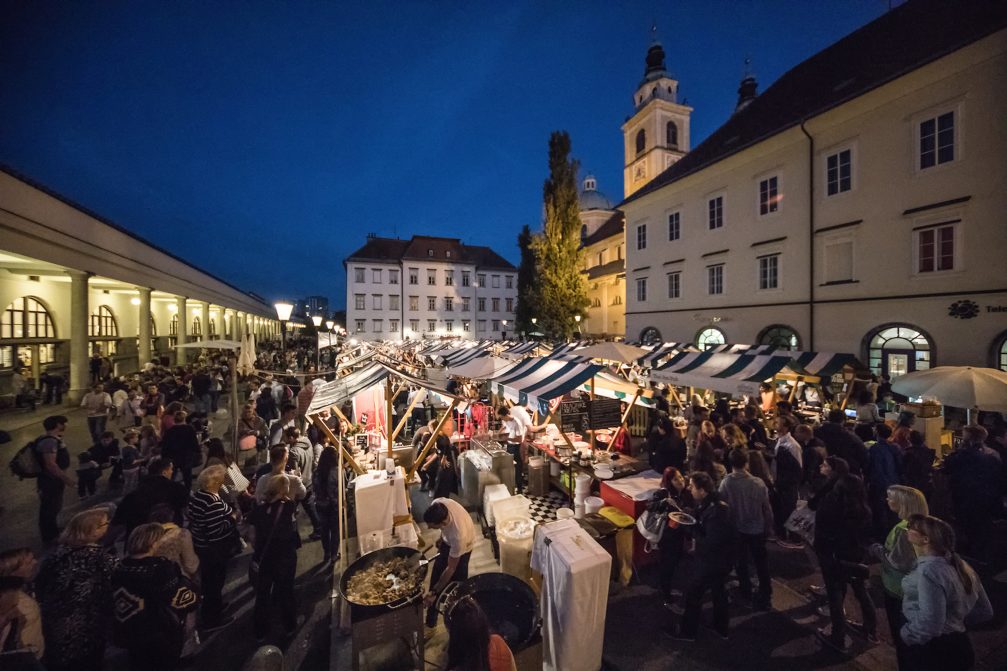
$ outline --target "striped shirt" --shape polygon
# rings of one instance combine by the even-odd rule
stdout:
[[[226,539],[231,535],[233,527],[231,517],[233,510],[229,504],[222,500],[220,496],[204,491],[195,492],[190,498],[188,508],[189,529],[192,535],[195,548],[202,549],[209,547],[213,543]]]

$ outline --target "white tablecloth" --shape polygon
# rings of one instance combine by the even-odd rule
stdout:
[[[655,470],[647,470],[637,474],[617,479],[606,481],[606,485],[624,494],[634,501],[648,501],[661,486],[661,476]]]
[[[393,478],[389,479],[385,470],[372,470],[356,478],[354,488],[355,510],[358,536],[363,536],[375,531],[392,530],[394,516],[408,514],[404,470],[398,467]]]
[[[601,667],[609,581],[612,557],[571,518],[541,526],[536,536],[531,558],[532,568],[543,576],[541,603],[543,646],[543,668],[547,671],[598,671]]]

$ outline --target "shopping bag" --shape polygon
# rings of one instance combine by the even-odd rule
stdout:
[[[799,502],[799,506],[793,512],[785,522],[784,527],[810,544],[814,543],[815,523],[815,511],[807,507],[806,502]],[[802,507],[801,503],[806,503]]]

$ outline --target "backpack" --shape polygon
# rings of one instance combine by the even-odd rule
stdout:
[[[37,478],[40,474],[42,469],[40,461],[36,452],[35,447],[37,440],[32,440],[17,451],[9,463],[9,467],[13,475],[17,477],[21,480],[28,478]]]

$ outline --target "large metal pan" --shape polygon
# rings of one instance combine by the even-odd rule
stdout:
[[[438,601],[438,607],[445,617],[446,622],[450,624],[451,612],[458,601],[465,597],[470,597],[476,601],[487,616],[491,630],[505,639],[511,650],[516,652],[526,647],[539,631],[541,623],[536,595],[530,586],[518,577],[503,573],[483,573],[453,584],[446,589]]]
[[[428,562],[420,551],[408,547],[398,546],[378,550],[365,554],[353,562],[344,572],[340,578],[338,586],[339,595],[350,604],[352,620],[359,620],[377,616],[402,607],[421,599],[423,594],[423,580]],[[351,578],[358,573],[371,567],[376,563],[397,558],[405,558],[409,560],[414,570],[423,574],[418,582],[415,590],[409,594],[382,604],[363,604],[354,602],[348,595],[348,585]]]

